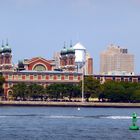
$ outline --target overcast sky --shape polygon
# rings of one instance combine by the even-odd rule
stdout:
[[[8,39],[11,47],[13,51],[13,61],[15,64],[19,60],[26,58],[30,58],[38,56],[41,56],[47,59],[51,59],[55,51],[59,51],[63,48],[64,40],[69,47],[70,43],[70,40],[72,40],[73,44],[80,42],[85,46],[87,50],[93,58],[94,62],[94,73],[98,73],[100,64],[99,56],[101,51],[105,50],[109,44],[114,44],[124,48],[128,48],[129,52],[135,55],[135,72],[140,75],[140,62],[139,64],[140,56],[140,0],[0,0],[0,41]]]

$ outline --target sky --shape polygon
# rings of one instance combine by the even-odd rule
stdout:
[[[72,40],[73,45],[80,41],[84,45],[87,50],[90,54],[93,59],[94,63],[94,73],[98,73],[100,65],[100,53],[104,50],[106,50],[109,44],[114,44],[119,46],[123,48],[128,48],[128,52],[135,55],[135,73],[140,75],[140,67],[139,63],[140,57],[139,52],[140,54],[140,0],[0,0],[0,44],[2,44],[2,39],[6,44],[6,39],[8,38],[9,45],[12,49],[13,59],[13,63],[17,63],[19,60],[23,60],[25,58],[29,58],[36,57],[40,56],[47,59],[52,59],[54,52],[60,51],[64,47],[64,41],[69,48],[71,40]]]

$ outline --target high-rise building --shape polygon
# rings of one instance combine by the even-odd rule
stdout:
[[[85,70],[85,74],[88,75],[92,75],[93,73],[93,58],[91,58],[89,53],[87,51],[86,53],[86,57]]]
[[[130,75],[134,74],[134,56],[133,54],[129,54],[127,49],[121,48],[119,47],[121,46],[117,46],[112,44],[107,48],[107,50],[102,52],[100,55],[100,73],[103,74],[124,74],[122,75],[128,74],[132,74]]]

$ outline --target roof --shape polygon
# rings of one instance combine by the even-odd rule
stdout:
[[[53,62],[54,64],[53,60],[48,60],[44,58],[40,57],[36,57],[29,59],[25,59],[24,61],[24,65],[25,63],[28,64],[29,64],[33,62],[38,60],[42,60],[42,61],[52,64],[50,65],[54,65]]]
[[[73,72],[59,71],[41,71],[27,70],[23,70],[21,71],[7,72],[1,72],[4,73],[13,73],[17,74],[15,73],[22,74],[26,74],[24,73],[29,74],[77,74],[81,75],[82,73],[77,72]]]
[[[86,50],[86,48],[79,42],[72,47],[74,50]]]

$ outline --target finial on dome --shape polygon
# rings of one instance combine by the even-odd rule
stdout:
[[[0,47],[4,47],[4,41],[2,39],[2,46]]]
[[[66,42],[64,40],[64,47],[63,47],[65,50],[66,46]]]
[[[6,40],[6,46],[8,46],[8,37]]]
[[[70,49],[72,46],[72,40],[70,40]]]

